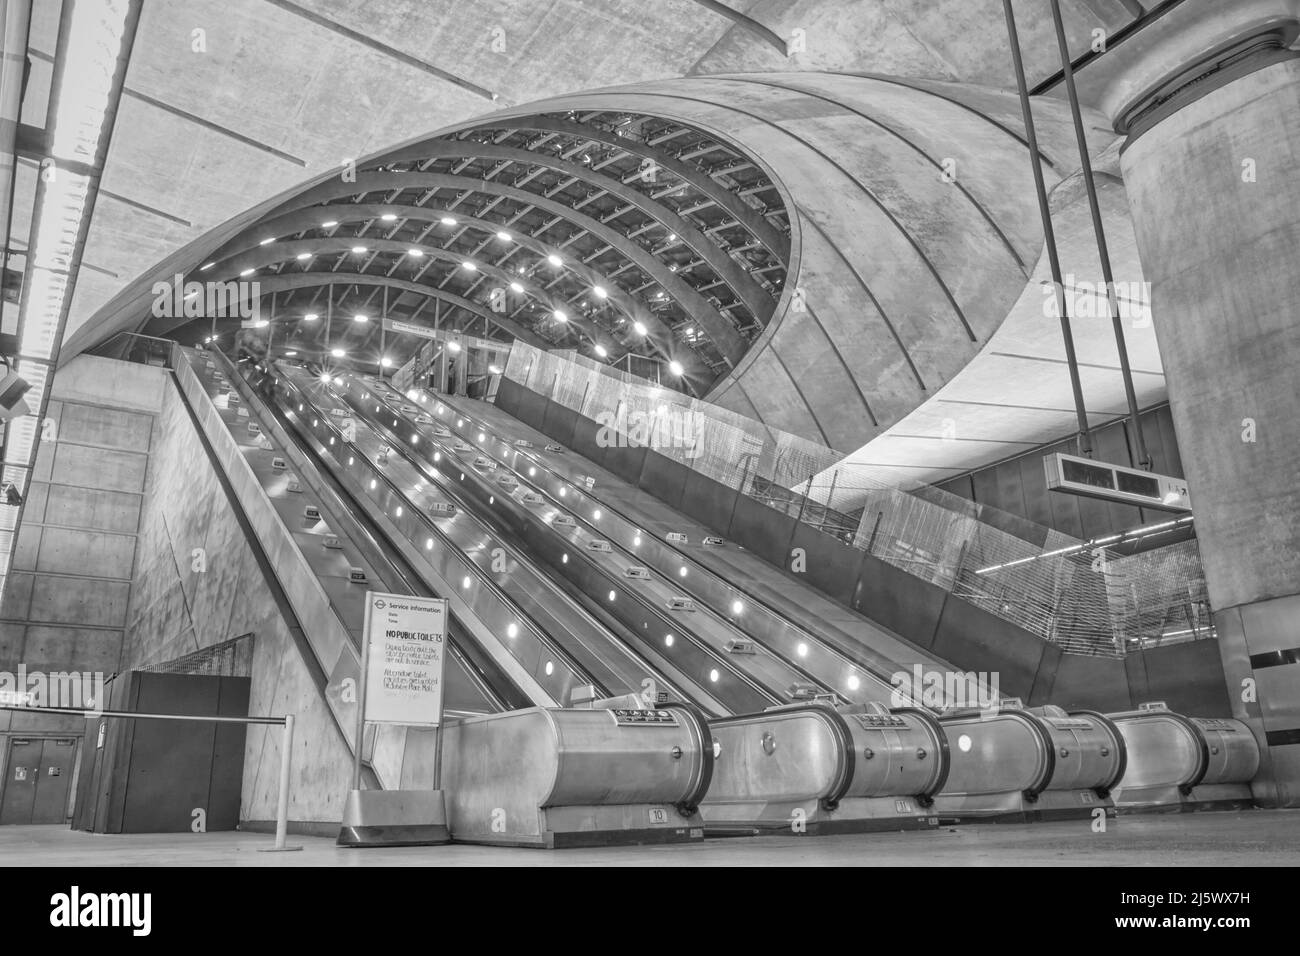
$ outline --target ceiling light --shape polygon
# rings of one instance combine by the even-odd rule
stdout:
[[[644,336],[647,334],[647,328],[641,321],[635,321],[633,324],[634,331],[639,335]]]
[[[448,347],[449,351],[453,352],[457,352],[461,351],[461,347],[459,343],[455,341],[448,343]]]
[[[557,254],[551,254],[547,256],[547,260],[552,266],[559,267],[563,265],[563,261]]]
[[[385,213],[380,217],[382,221],[393,221],[397,218],[395,214],[391,213]]]
[[[368,322],[368,316],[361,314],[357,314],[352,317],[355,322],[362,323]]]
[[[684,368],[678,361],[674,360],[669,362],[669,371],[675,376],[682,376],[684,373]]]
[[[501,368],[495,365],[489,365],[489,371],[491,374],[498,375],[502,373]]]
[[[259,243],[259,245],[264,246],[271,243],[271,242],[276,241],[274,237],[263,238]]]
[[[244,276],[251,275],[255,271],[253,268],[248,268],[243,270],[238,274],[242,277]]]
[[[337,226],[339,222],[332,220],[321,223],[321,227],[326,229],[333,228]]]
[[[215,263],[213,262],[209,262],[200,267],[200,271],[205,271],[213,267]]]
[[[477,265],[471,261],[467,261],[463,263],[463,268],[468,271],[477,271]]]
[[[367,251],[367,247],[359,245],[352,247],[351,252],[355,254],[363,254]]]
[[[293,350],[289,350],[283,354],[287,357],[293,357],[297,355],[297,352]]]
[[[511,234],[505,231],[499,231],[497,234],[497,238],[503,241],[507,241],[507,242],[512,240]]]
[[[335,348],[331,350],[331,355],[336,358],[340,358],[344,357],[346,353],[344,349],[340,348]]]
[[[297,255],[296,258],[300,261],[310,259],[313,253],[308,252],[304,252]]]
[[[525,291],[523,286],[517,282],[511,282],[510,285],[511,290],[517,293],[521,294]]]
[[[392,361],[389,357],[385,356],[381,358],[380,363],[381,366],[386,368],[392,366]]]
[[[457,224],[457,220],[450,216],[445,216],[440,219],[441,224],[448,226],[452,226]]]
[[[270,324],[268,320],[262,319],[254,322],[254,328],[261,328],[265,327]]]
[[[408,250],[407,254],[412,257],[416,258],[420,258],[424,256],[423,250],[416,248],[412,248]]]
[[[594,286],[592,290],[595,296],[601,299],[607,298],[607,292],[602,286]]]
[[[311,322],[315,322],[318,318],[318,314],[314,313],[308,313],[303,316],[304,321]]]
[[[608,356],[608,352],[604,346],[598,344],[593,348],[598,357],[604,358]]]
[[[566,314],[561,310],[556,309],[553,313],[554,318],[558,321],[563,322],[567,322],[568,318]]]

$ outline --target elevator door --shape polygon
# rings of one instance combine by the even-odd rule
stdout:
[[[66,823],[69,787],[73,771],[76,752],[75,738],[15,738],[10,738],[0,810],[0,825],[17,824],[59,824]]]

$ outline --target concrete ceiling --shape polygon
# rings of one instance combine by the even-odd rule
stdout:
[[[1033,323],[1041,247],[1015,98],[990,88],[1013,85],[1000,0],[656,0],[480,0],[177,0],[145,5],[68,321],[65,359],[124,325],[133,281],[190,269],[264,217],[272,204],[364,157],[487,117],[535,115],[540,108],[509,108],[549,97],[550,107],[621,108],[716,128],[740,148],[760,155],[797,208],[788,286],[805,283],[826,344],[808,345],[809,312],[790,313],[788,287],[768,316],[749,312],[748,353],[717,364],[725,349],[696,349],[719,380],[714,396],[726,405],[875,465],[902,453],[936,479],[1070,430],[1069,416],[1052,418],[1066,371],[1051,362],[1053,323]],[[1097,28],[1111,33],[1134,20],[1133,0],[1063,0],[1073,49],[1082,53]],[[1043,2],[1015,0],[1031,84],[1050,76],[1059,66]],[[1054,182],[1069,176],[1075,164],[1059,102],[1043,99],[1038,107]],[[808,158],[829,161],[860,196],[856,225],[819,182]],[[1108,373],[1084,382],[1090,407],[1106,418],[1123,409]],[[33,88],[48,82],[52,29],[34,29]],[[906,437],[933,427],[935,415],[943,431],[969,437],[934,449]],[[855,328],[868,314],[902,311],[896,330]],[[941,164],[957,158],[960,189],[938,189]],[[664,91],[673,77],[688,77],[695,105]],[[1108,326],[1085,350],[1104,365]],[[1138,343],[1134,365],[1158,373],[1158,361]],[[1124,235],[1122,191],[1114,187],[1112,214]],[[817,371],[833,351],[843,372],[824,376]],[[639,100],[607,88],[642,83]],[[1097,272],[1081,250],[1076,274]],[[818,71],[873,73],[856,80]],[[807,389],[791,388],[791,363]],[[895,305],[869,304],[878,289]],[[1090,135],[1108,126],[1092,113]],[[26,235],[20,209],[14,234]],[[1136,276],[1127,259],[1116,272]],[[1043,391],[1022,401],[1025,387]]]
[[[734,0],[727,4],[694,0],[433,0],[172,0],[144,4],[120,110],[66,328],[70,336],[130,280],[207,230],[321,171],[403,140],[507,106],[580,90],[674,76],[744,70],[854,70],[1005,86],[1013,83],[999,0]],[[1016,0],[1030,77],[1044,78],[1058,67],[1048,21],[1038,0]],[[1133,19],[1122,0],[1064,0],[1067,22],[1081,50],[1094,28],[1115,29]],[[34,83],[48,73],[52,41],[35,44]],[[37,3],[37,11],[48,21],[58,4]]]

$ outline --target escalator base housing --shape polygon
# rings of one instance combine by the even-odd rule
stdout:
[[[337,845],[346,847],[423,846],[446,844],[451,841],[446,819],[444,792],[440,790],[355,790],[348,793]]]

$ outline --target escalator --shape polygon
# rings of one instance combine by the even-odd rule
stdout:
[[[349,749],[356,750],[356,698],[347,691],[360,680],[360,644],[367,589],[427,596],[431,593],[413,567],[394,551],[348,494],[302,448],[287,439],[282,420],[241,377],[240,370],[221,354],[178,349],[175,374],[179,391],[238,518],[338,732]],[[450,624],[444,708],[453,717],[498,713],[536,702],[457,621]],[[427,761],[429,740],[408,739],[404,728],[371,726],[363,746],[366,788],[379,789],[397,786],[406,766]]]
[[[669,548],[615,511],[606,512],[575,482],[550,482],[537,473],[550,470],[529,452],[495,441],[472,423],[426,400],[421,409],[377,383],[347,379],[341,389],[358,415],[383,431],[386,439],[413,455],[436,455],[455,466],[464,486],[478,490],[479,502],[526,537],[557,576],[574,576],[589,594],[607,595],[611,604],[644,628],[646,608],[653,616],[650,623],[665,628],[665,641],[691,637],[767,692],[768,699],[749,710],[820,696],[848,704],[891,699],[887,668],[860,653],[856,660],[813,636],[775,619],[762,605],[751,616],[747,601],[719,580]],[[713,685],[720,670],[698,674]],[[574,571],[579,560],[587,563],[586,573]],[[711,589],[696,583],[711,578]],[[678,610],[683,601],[691,609]]]
[[[334,472],[384,521],[395,526],[393,537],[424,544],[415,548],[419,562],[438,564],[427,568],[453,590],[464,590],[472,600],[483,591],[496,591],[519,608],[506,617],[479,611],[507,636],[530,620],[541,637],[601,679],[593,681],[610,694],[643,693],[649,680],[660,696],[691,701],[714,715],[758,710],[774,701],[685,635],[658,645],[647,636],[650,628],[633,626],[575,582],[536,567],[515,528],[494,520],[495,495],[464,481],[461,470],[452,471],[440,451],[426,458],[418,440],[409,449],[374,431],[366,416],[341,400],[343,385],[323,382],[298,368],[280,367],[277,372],[287,410],[300,432],[332,456]],[[543,669],[534,676],[553,685],[557,676]],[[716,676],[703,682],[691,676],[701,673]],[[582,558],[574,554],[574,568]]]
[[[325,383],[292,369],[279,377],[278,396],[299,440],[314,447],[338,480],[353,491],[358,507],[368,510],[384,527],[393,547],[407,551],[430,584],[466,606],[471,616],[495,634],[504,636],[506,648],[555,702],[568,704],[574,692],[590,683],[601,697],[643,693],[649,684],[672,699],[683,696],[673,679],[629,650],[625,643],[537,572],[508,541],[494,534],[440,485],[436,469],[422,470],[399,454],[383,454],[382,442],[364,424],[340,414],[346,409]],[[520,650],[530,647],[544,653],[521,655]],[[525,632],[533,639],[530,645],[518,640]]]
[[[882,701],[909,702],[915,668],[945,677],[942,703],[962,705],[988,699],[992,690],[945,661],[832,602],[809,587],[800,587],[758,557],[729,543],[645,493],[488,404],[415,391],[420,410],[459,439],[536,488],[544,500],[574,515],[580,525],[599,521],[599,533],[635,553],[637,561],[667,577],[702,606],[714,608],[755,641],[799,664],[816,682],[848,702]],[[385,391],[390,413],[409,416],[410,397]]]

